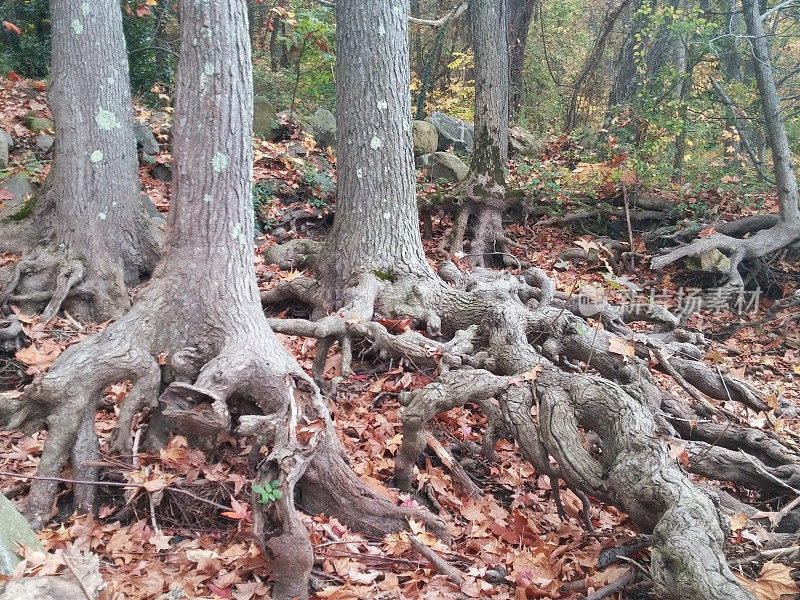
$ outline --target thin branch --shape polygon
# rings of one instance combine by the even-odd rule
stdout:
[[[784,1],[772,8],[768,10],[760,16],[762,22],[766,20],[769,16],[785,8],[788,8],[796,5],[794,0],[784,0]]]

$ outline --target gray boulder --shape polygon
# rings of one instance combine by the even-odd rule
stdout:
[[[268,141],[275,141],[280,135],[280,129],[277,122],[277,116],[275,108],[269,100],[262,96],[255,96],[253,110],[253,130],[256,135]]]
[[[0,128],[0,140],[5,140],[6,144],[9,149],[13,149],[14,145],[14,141],[11,135],[4,130]]]
[[[0,191],[6,191],[10,193],[12,198],[4,200],[3,206],[0,210],[0,219],[5,218],[14,214],[20,209],[28,197],[32,196],[35,192],[34,186],[30,182],[27,177],[21,174],[15,174],[0,182]]]
[[[425,155],[420,158],[421,165],[430,168],[430,174],[432,179],[443,179],[453,182],[459,182],[464,180],[469,170],[466,164],[459,158],[452,153],[444,152],[436,152],[436,153]]]
[[[137,146],[145,155],[152,156],[156,156],[160,150],[160,146],[151,127],[148,123],[136,120],[134,122],[133,131]]]
[[[37,136],[35,141],[37,148],[43,152],[48,152],[52,147],[54,143],[54,137],[48,134],[41,134]]]
[[[427,121],[414,120],[412,123],[413,146],[414,156],[422,156],[436,152],[438,148],[439,137],[435,126],[431,123]]]
[[[538,156],[544,153],[546,149],[545,143],[531,133],[520,129],[513,129],[509,131],[509,150],[514,153],[531,156]]]
[[[316,142],[318,147],[323,148],[331,147],[335,148],[337,143],[336,119],[332,113],[325,109],[318,109],[314,114],[311,120],[311,132]]]
[[[16,553],[20,544],[44,552],[43,547],[23,516],[19,513],[11,502],[4,495],[0,494],[0,573],[10,576],[22,558]]]
[[[47,131],[54,131],[54,123],[51,119],[41,118],[37,117],[35,112],[31,111],[25,114],[24,120],[28,129],[34,133],[41,133]]]
[[[9,147],[7,142],[4,137],[0,136],[0,169],[4,169],[7,168],[9,159]]]
[[[438,150],[443,151],[452,146],[455,150],[472,154],[474,143],[474,126],[466,122],[456,118],[451,117],[439,112],[433,112],[426,120],[435,126],[438,136]]]

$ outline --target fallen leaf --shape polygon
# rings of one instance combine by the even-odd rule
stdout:
[[[757,600],[781,600],[781,596],[785,594],[795,594],[800,593],[800,589],[790,575],[793,568],[778,562],[770,561],[763,565],[759,578],[755,581],[747,580],[742,580],[745,586],[756,596]]]

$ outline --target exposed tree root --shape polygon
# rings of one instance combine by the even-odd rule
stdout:
[[[689,453],[689,470],[707,477],[733,481],[764,492],[796,487],[800,458],[775,435],[724,420],[737,417],[717,404],[735,401],[757,411],[769,410],[759,391],[702,363],[703,336],[677,328],[678,319],[659,307],[626,310],[603,303],[589,305],[556,292],[552,280],[542,271],[533,268],[518,276],[477,268],[466,274],[447,261],[439,266],[439,280],[405,274],[365,294],[366,304],[352,304],[320,320],[271,319],[274,329],[285,333],[366,344],[369,350],[404,359],[419,367],[439,367],[439,378],[424,388],[401,395],[404,440],[396,461],[396,481],[403,490],[413,488],[416,462],[426,445],[424,426],[438,413],[471,401],[486,413],[489,421],[483,448],[489,454],[498,436],[513,438],[539,473],[565,481],[570,488],[624,509],[644,531],[654,533],[652,569],[657,592],[667,598],[753,598],[731,574],[722,552],[725,525],[708,494],[690,482],[670,456],[662,438],[680,440]],[[692,407],[656,386],[647,361],[657,356],[656,366],[676,379],[695,399]],[[368,318],[412,318],[416,328],[426,329],[430,337],[411,332],[393,335],[377,322],[348,318],[356,313]],[[304,300],[315,304],[322,295],[310,279],[299,286]],[[627,324],[639,320],[656,323],[655,331],[647,335],[634,333]],[[586,450],[583,433],[592,430],[599,438],[599,454]],[[270,298],[289,298],[292,294],[287,286],[267,293]],[[606,328],[596,331],[582,317],[599,318]]]
[[[786,247],[800,239],[800,222],[792,221],[780,221],[771,227],[756,230],[752,236],[745,238],[736,238],[729,234],[717,233],[694,241],[688,244],[667,251],[651,260],[651,267],[657,271],[661,271],[667,266],[681,259],[695,257],[717,249],[728,256],[731,262],[728,274],[728,285],[734,288],[744,288],[744,281],[739,269],[743,260],[763,257]],[[731,227],[726,230],[732,234],[738,232],[738,229]],[[753,227],[757,227],[761,222],[757,224],[753,221]]]
[[[78,480],[96,480],[96,469],[86,464],[97,460],[98,446],[93,427],[96,402],[109,384],[127,380],[134,384],[121,405],[118,423],[112,437],[112,450],[128,456],[131,451],[131,420],[142,408],[154,411],[149,440],[156,445],[165,441],[160,436],[171,431],[193,439],[215,439],[216,435],[231,429],[230,401],[242,398],[259,407],[264,414],[241,433],[256,437],[255,448],[268,447],[268,456],[255,456],[257,482],[279,482],[282,500],[265,504],[254,503],[254,522],[276,574],[275,598],[307,597],[307,579],[314,559],[307,533],[294,508],[294,490],[297,485],[305,509],[330,513],[360,532],[381,536],[407,527],[409,517],[425,523],[446,541],[449,537],[445,524],[427,511],[398,508],[365,485],[349,469],[324,404],[316,387],[277,341],[260,312],[240,319],[235,309],[216,327],[191,308],[165,308],[160,299],[179,297],[171,289],[182,284],[170,279],[151,284],[130,312],[102,332],[65,351],[57,364],[27,388],[24,400],[5,405],[4,422],[17,427],[39,425],[44,419],[49,430],[37,473],[43,477],[57,477],[70,456]],[[58,481],[38,479],[31,484],[26,516],[38,528],[50,520]],[[95,486],[76,486],[76,507],[81,510],[92,510]],[[187,322],[187,327],[162,328],[162,322]],[[166,365],[159,366],[157,355],[166,355]]]
[[[150,200],[134,198],[135,208],[125,215],[133,221],[121,223],[116,247],[106,244],[102,233],[96,231],[86,236],[100,238],[89,242],[71,243],[51,221],[58,218],[51,202],[43,198],[37,201],[32,215],[22,223],[7,223],[0,226],[2,232],[24,231],[27,239],[16,250],[31,248],[19,261],[0,270],[0,307],[12,302],[28,313],[42,312],[44,322],[51,320],[64,308],[80,320],[97,322],[118,318],[131,307],[127,287],[137,285],[152,272],[160,252],[162,233],[147,211],[146,204]],[[29,227],[19,229],[24,224]]]

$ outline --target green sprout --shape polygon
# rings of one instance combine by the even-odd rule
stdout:
[[[251,489],[261,497],[257,501],[262,504],[266,504],[270,502],[277,501],[282,499],[282,494],[279,489],[279,481],[276,480],[272,482],[266,481],[263,487],[254,483]]]

